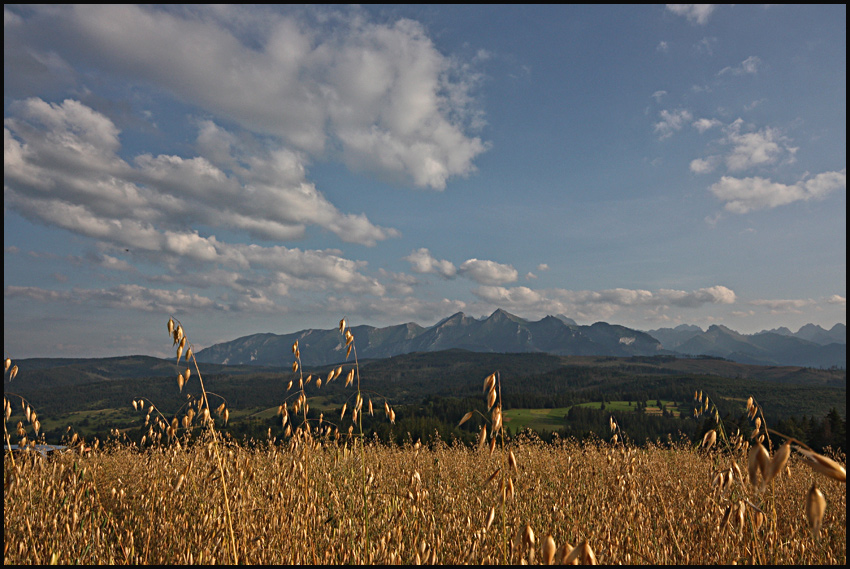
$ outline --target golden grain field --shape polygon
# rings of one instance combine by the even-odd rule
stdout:
[[[141,452],[120,444],[85,456],[70,453],[48,459],[4,461],[4,563],[12,563],[261,563],[543,563],[550,534],[556,547],[586,543],[599,563],[671,564],[675,563],[844,564],[846,557],[846,485],[814,472],[793,455],[789,467],[762,492],[747,486],[745,456],[706,453],[682,446],[671,449],[655,447],[640,448],[567,442],[551,446],[529,438],[494,451],[443,445],[390,447],[367,443],[363,453],[346,445],[313,441],[251,449],[224,442],[222,449],[235,539],[232,544],[225,518],[223,492],[210,443],[185,448],[167,447]],[[813,537],[805,512],[806,494],[815,481],[827,501],[819,539]],[[496,468],[510,469],[508,452],[514,452],[513,493],[500,491],[500,475],[487,482]],[[734,460],[745,475],[725,488],[711,483],[717,472],[726,470]],[[365,486],[362,476],[363,457],[367,461]],[[487,530],[489,512],[495,513]]]

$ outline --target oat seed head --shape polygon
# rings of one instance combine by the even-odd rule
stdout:
[[[815,537],[819,537],[826,506],[826,501],[824,496],[820,489],[813,483],[806,496],[806,514],[811,531]]]
[[[794,449],[804,455],[804,462],[813,470],[829,477],[839,482],[846,483],[846,468],[835,461],[829,458],[814,452],[795,445]]]
[[[763,472],[762,491],[784,468],[790,455],[790,441],[786,441],[775,453]]]

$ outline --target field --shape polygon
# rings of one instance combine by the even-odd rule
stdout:
[[[111,446],[86,456],[71,453],[45,460],[18,461],[18,470],[4,460],[4,562],[9,564],[74,563],[266,563],[491,563],[541,561],[549,534],[557,547],[586,543],[599,563],[671,564],[758,563],[846,563],[846,486],[814,472],[794,454],[790,461],[790,475],[783,472],[762,493],[746,482],[746,458],[741,452],[704,453],[688,446],[631,448],[601,444],[582,445],[567,441],[551,446],[528,438],[494,450],[437,445],[391,447],[367,444],[365,448],[304,438],[287,444],[249,448],[223,442],[223,470],[226,483],[222,485],[211,442],[178,449],[173,446],[140,452],[132,447]],[[827,502],[820,539],[813,539],[805,514],[806,493],[814,481],[822,490]],[[735,478],[726,491],[711,484],[714,475],[736,462],[745,478]],[[224,486],[233,526],[232,541],[225,513]],[[534,543],[522,539],[527,527],[534,533]],[[509,451],[515,455],[516,471],[510,467]]]
[[[506,426],[510,428],[512,432],[520,432],[526,429],[531,429],[538,432],[549,431],[557,431],[569,423],[564,419],[571,407],[561,407],[559,408],[510,409],[504,411]],[[604,409],[611,414],[630,413],[635,412],[634,402],[630,405],[628,401],[612,401],[604,403]],[[679,416],[679,411],[674,401],[660,400],[667,410],[675,416]],[[648,405],[645,409],[646,414],[659,415],[663,412],[658,405]],[[580,403],[576,406],[597,409],[601,407],[601,402]],[[652,404],[658,400],[651,400]]]
[[[566,423],[564,419],[570,408],[565,406],[564,408],[542,409],[512,409],[504,411],[504,416],[505,426],[510,428],[511,432],[519,432],[527,429],[531,429],[540,432],[545,430],[552,431],[556,431],[562,428]]]

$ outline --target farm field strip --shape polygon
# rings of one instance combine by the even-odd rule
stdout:
[[[560,408],[535,408],[531,409],[521,408],[508,409],[504,411],[506,425],[514,432],[528,428],[535,430],[558,430],[567,424],[564,418],[572,407],[562,407]],[[628,412],[636,412],[636,403],[625,401],[611,401],[605,403],[605,411],[614,414]],[[679,417],[680,412],[674,401],[660,400],[668,411]],[[645,409],[645,413],[659,415],[663,412],[660,407],[649,405]],[[580,403],[575,406],[596,409],[600,409],[601,402]]]

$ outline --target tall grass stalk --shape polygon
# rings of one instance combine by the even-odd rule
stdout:
[[[360,445],[362,513],[363,527],[363,541],[362,546],[364,559],[368,558],[370,546],[369,533],[369,522],[367,488],[367,478],[365,444],[365,439],[362,426],[362,402],[361,381],[359,365],[354,337],[347,325],[346,319],[342,318],[339,323],[339,331],[344,336],[346,343],[346,360],[353,352],[357,393],[353,413],[355,413],[358,427],[358,436]]]
[[[191,359],[198,377],[202,394],[203,406],[200,410],[205,423],[208,427],[212,437],[212,444],[224,499],[226,521],[228,529],[232,553],[232,563],[238,565],[239,561],[228,493],[228,487],[221,452],[220,435],[215,426],[215,422],[211,414],[212,410],[209,403],[208,396],[198,364],[194,354],[194,346],[188,341],[181,323],[172,317],[168,322],[168,329],[173,338],[173,344],[177,346],[177,364],[179,364],[181,356],[186,347],[186,359]],[[230,412],[222,406],[225,423]],[[182,389],[182,378],[180,380]]]

